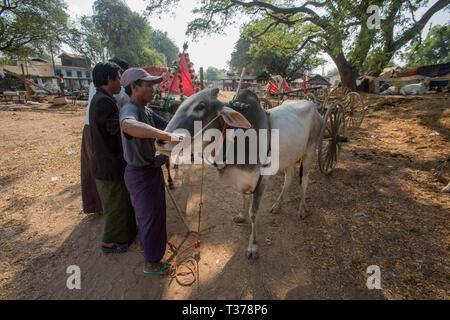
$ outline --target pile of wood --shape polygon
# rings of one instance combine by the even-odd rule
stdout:
[[[25,85],[25,91],[10,91],[12,92],[7,91],[3,92],[2,98],[6,101],[13,101],[18,100],[19,103],[23,99],[24,102],[29,101],[33,101],[42,102],[45,100],[55,105],[63,105],[69,103],[64,96],[59,97],[54,95],[50,90],[25,78],[25,75],[20,75],[15,73],[8,70],[4,70],[5,73],[17,78],[22,81]],[[30,88],[31,86],[44,91],[48,94],[47,95],[37,94]]]

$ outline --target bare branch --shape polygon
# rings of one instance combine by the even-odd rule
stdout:
[[[298,53],[301,52],[308,43],[312,42],[312,40],[318,37],[318,36],[317,32],[316,34],[308,37],[300,47],[294,50],[294,52]]]
[[[257,39],[259,38],[268,32],[273,26],[276,26],[280,23],[276,22],[273,22],[271,23],[260,33],[256,35],[252,36],[252,38]]]
[[[319,20],[320,16],[313,10],[306,6],[310,5],[317,7],[321,7],[326,5],[326,2],[321,3],[313,1],[306,3],[299,7],[292,7],[288,8],[278,7],[269,3],[261,1],[252,1],[248,2],[237,0],[231,0],[231,4],[232,3],[248,8],[257,7],[264,8],[268,9],[275,13],[284,14],[289,14],[304,13],[309,15],[313,17],[314,19]]]
[[[18,8],[18,5],[20,1],[18,1],[11,3],[11,0],[3,0],[2,2],[4,3],[0,4],[0,17],[5,11],[9,10],[13,10]]]
[[[404,32],[402,36],[395,42],[395,48],[398,49],[400,48],[410,40],[414,37],[414,35],[421,31],[425,26],[434,14],[440,10],[450,5],[450,0],[439,0],[431,7],[425,13],[419,21],[415,23],[411,28]]]

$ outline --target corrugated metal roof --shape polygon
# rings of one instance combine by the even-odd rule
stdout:
[[[79,59],[86,60],[88,59],[82,56],[77,55],[65,52],[64,52],[58,57],[61,58],[62,56],[66,56],[73,59]]]
[[[326,85],[331,86],[331,85],[326,79],[319,75],[315,75],[315,76],[309,79],[308,82],[309,84],[314,85]]]

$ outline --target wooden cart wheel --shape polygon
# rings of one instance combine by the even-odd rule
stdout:
[[[319,89],[318,89],[315,95],[318,100],[322,103],[326,100],[329,94],[328,89],[329,88],[321,88]]]
[[[295,97],[297,98],[294,100],[310,100],[306,93],[303,91],[297,91]]]
[[[363,121],[365,112],[365,108],[363,99],[358,93],[354,92],[350,92],[345,96],[343,104],[344,108],[346,123],[346,128],[351,129],[358,129],[361,125]]]
[[[345,136],[345,115],[342,106],[336,103],[330,105],[324,116],[323,121],[318,148],[318,159],[321,172],[327,175],[331,174],[331,173],[336,166],[339,159],[341,148],[341,144],[347,140]]]
[[[325,102],[321,99],[315,94],[314,93],[308,92],[307,96],[309,101],[311,101],[318,105],[320,105]]]
[[[346,95],[350,93],[352,91],[348,88],[343,86],[339,86],[330,90],[330,91],[326,100],[331,103],[335,101],[342,100],[344,99]]]
[[[265,110],[268,110],[272,108],[272,104],[271,103],[268,99],[264,98],[260,98],[259,101],[260,99],[260,103],[261,107]]]

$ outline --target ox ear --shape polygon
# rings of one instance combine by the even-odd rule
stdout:
[[[219,92],[220,92],[219,88],[215,87],[211,89],[211,95],[213,99],[218,99]]]
[[[247,129],[251,128],[251,125],[245,117],[240,113],[228,107],[223,107],[223,109],[218,112],[222,117],[227,124],[232,127],[244,128]]]

